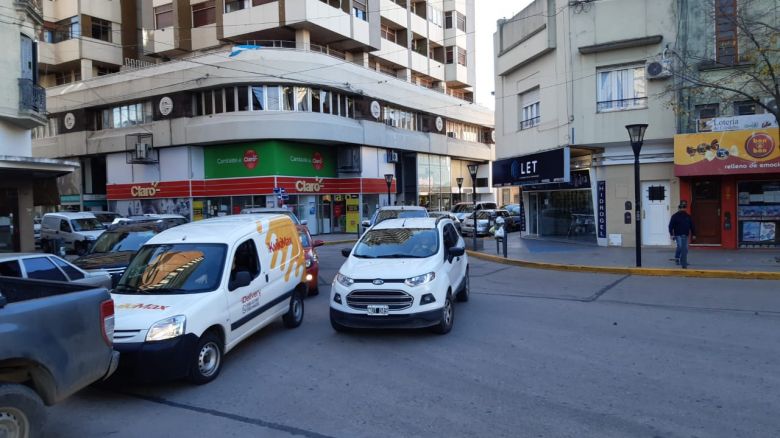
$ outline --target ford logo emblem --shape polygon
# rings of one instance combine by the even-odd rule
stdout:
[[[373,279],[373,284],[376,285],[380,285],[384,284],[384,281],[381,279],[375,279],[374,281]]]

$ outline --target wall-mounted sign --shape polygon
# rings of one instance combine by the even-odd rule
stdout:
[[[598,238],[607,238],[607,227],[606,204],[606,181],[597,181],[597,198],[598,204],[597,215]]]
[[[570,151],[568,147],[562,148],[523,156],[504,159],[493,162],[493,186],[499,186],[523,185],[570,182]]]
[[[742,130],[746,130],[751,129],[756,130],[765,129],[773,127],[778,127],[777,121],[773,114],[756,114],[752,115],[747,115],[727,117],[721,117],[702,119],[698,119],[698,132],[716,132]]]
[[[75,125],[75,118],[74,114],[69,112],[65,115],[63,120],[64,126],[67,130],[71,130]]]
[[[327,146],[303,144],[283,141],[264,141],[259,142],[229,145],[208,146],[204,148],[204,167],[206,179],[280,175],[289,176],[312,177],[337,177],[335,150]]]
[[[161,98],[158,105],[160,113],[164,116],[170,115],[173,109],[173,101],[170,97],[166,96]]]
[[[155,197],[162,191],[161,188],[158,188],[158,182],[153,182],[148,185],[135,185],[131,186],[130,191],[132,197],[137,198]]]
[[[436,130],[440,132],[443,130],[444,126],[444,122],[442,118],[443,117],[437,116],[435,120],[435,124]]]
[[[777,127],[767,129],[675,135],[674,144],[675,176],[717,175],[763,173],[772,173],[780,171],[780,131]]]
[[[323,178],[316,177],[314,181],[299,180],[295,182],[295,187],[298,192],[309,193],[319,193],[323,191],[325,187],[325,182],[324,184]]]
[[[381,107],[379,103],[379,102],[375,101],[375,100],[371,102],[370,107],[371,116],[378,120],[379,120],[381,116]]]

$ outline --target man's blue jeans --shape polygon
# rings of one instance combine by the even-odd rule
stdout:
[[[687,258],[688,252],[688,236],[682,235],[680,236],[675,236],[676,246],[675,257],[679,262],[680,265],[684,268],[688,266]]]

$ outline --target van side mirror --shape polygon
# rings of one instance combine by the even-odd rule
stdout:
[[[237,271],[233,279],[229,283],[228,287],[230,291],[232,291],[238,288],[247,286],[251,283],[252,279],[251,274],[247,271]]]
[[[324,241],[320,240],[315,240],[312,242],[312,246],[315,247],[319,247],[324,245],[325,243]]]
[[[448,251],[451,257],[459,257],[464,255],[465,251],[465,247],[461,246],[453,246],[448,249]]]
[[[370,221],[368,220],[363,220],[361,224],[362,226],[367,228],[370,227]]]
[[[342,248],[341,253],[344,257],[349,257],[349,256],[351,252],[351,248]]]
[[[300,224],[306,226],[308,224],[308,220],[300,220]]]

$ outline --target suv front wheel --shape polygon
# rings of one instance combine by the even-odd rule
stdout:
[[[442,314],[440,322],[432,328],[433,332],[437,334],[446,334],[450,332],[452,328],[454,321],[454,310],[451,293],[448,292],[444,305],[442,309]]]

